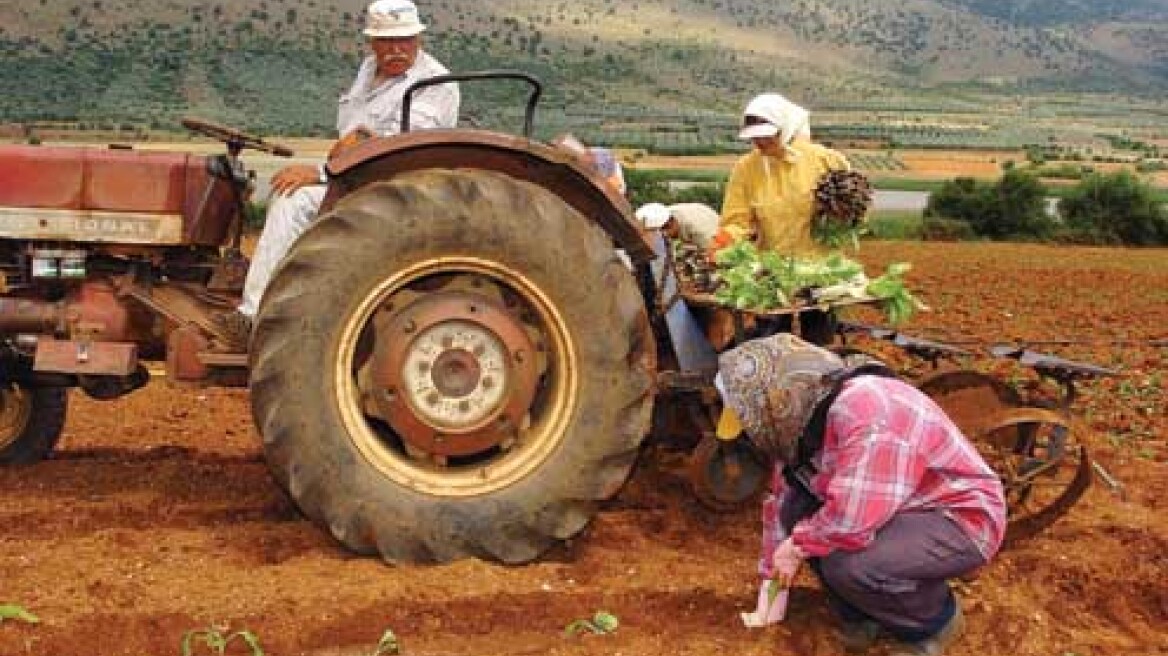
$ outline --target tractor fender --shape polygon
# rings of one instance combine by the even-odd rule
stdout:
[[[586,164],[579,162],[573,153],[518,136],[479,130],[453,129],[433,129],[371,139],[357,144],[331,159],[326,166],[330,179],[329,188],[321,209],[322,214],[353,191],[371,183],[390,179],[402,173],[424,169],[467,169],[496,171],[542,187],[558,196],[584,216],[599,225],[636,264],[644,264],[655,257],[644,232],[636,221],[629,203]]]

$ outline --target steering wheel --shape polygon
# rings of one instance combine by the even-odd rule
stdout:
[[[192,117],[186,117],[181,120],[181,124],[188,129],[204,135],[224,142],[232,152],[236,153],[245,148],[250,148],[282,157],[290,157],[294,155],[294,151],[286,146],[266,141],[260,137],[249,134],[230,127],[220,125],[205,120]]]

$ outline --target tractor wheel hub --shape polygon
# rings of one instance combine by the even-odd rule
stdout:
[[[424,422],[436,428],[459,431],[475,428],[497,413],[505,397],[508,376],[507,353],[503,344],[487,327],[463,321],[450,321],[431,326],[408,346],[402,371],[406,401]]]
[[[472,293],[454,291],[428,293],[379,324],[372,373],[375,401],[381,414],[405,442],[415,449],[439,456],[460,456],[476,454],[515,438],[534,398],[539,376],[531,340],[521,321],[489,299]]]

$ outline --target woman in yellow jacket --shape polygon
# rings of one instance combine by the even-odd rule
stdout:
[[[812,237],[811,225],[815,209],[815,189],[822,177],[831,170],[850,170],[850,164],[841,153],[811,142],[808,111],[778,94],[763,94],[752,99],[745,108],[739,138],[752,141],[754,149],[736,162],[728,181],[724,199],[719,230],[710,247],[711,254],[735,241],[751,239],[761,248],[793,256],[814,255],[819,250]],[[816,345],[826,345],[833,341],[836,332],[835,317],[830,311],[808,310],[800,313],[797,334]],[[786,316],[758,322],[754,329],[761,335],[795,331],[792,316]]]
[[[811,235],[811,223],[814,211],[814,191],[821,177],[831,170],[850,170],[850,165],[841,153],[811,142],[808,111],[777,94],[764,94],[753,98],[744,110],[740,138],[750,140],[755,148],[736,163],[729,178],[723,203],[719,247],[741,239],[754,239],[760,249],[772,249],[786,255],[812,254],[817,250]]]

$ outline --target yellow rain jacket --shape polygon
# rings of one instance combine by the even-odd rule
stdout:
[[[811,222],[814,210],[814,190],[823,175],[831,170],[850,170],[850,164],[841,153],[804,139],[797,139],[786,147],[783,157],[765,156],[756,149],[742,157],[734,166],[728,181],[723,203],[721,225],[735,240],[745,239],[756,233],[756,242],[761,249],[772,249],[787,255],[815,253],[817,248],[811,236]]]

